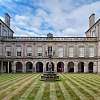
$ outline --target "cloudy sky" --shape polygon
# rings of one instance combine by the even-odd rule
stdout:
[[[85,36],[85,32],[88,28],[88,17],[93,13],[97,14],[96,15],[96,21],[99,17],[100,19],[100,0],[0,0],[0,19],[4,20],[3,17],[4,17],[4,13],[9,13],[9,14],[11,17],[11,27],[14,31],[15,32],[14,35],[17,36],[46,36],[47,32],[48,34],[49,32],[54,34],[54,36]]]

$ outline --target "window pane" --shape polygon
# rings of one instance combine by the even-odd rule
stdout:
[[[21,51],[21,47],[17,47],[16,50],[17,51],[21,52],[19,51]]]
[[[74,51],[73,47],[69,47],[69,57],[73,57],[73,53]]]
[[[79,50],[79,57],[84,57],[84,47],[80,47]]]
[[[38,53],[42,53],[42,47],[38,47],[38,51],[37,49]]]
[[[6,47],[6,56],[11,56],[11,47]]]
[[[16,54],[17,56],[21,56],[21,47],[17,47],[16,50]]]
[[[58,50],[58,57],[63,57],[63,47],[59,47]]]
[[[32,56],[32,47],[27,47],[27,56]]]
[[[90,47],[89,50],[89,57],[94,57],[94,47]]]
[[[37,51],[37,55],[40,56],[42,56],[42,47],[38,47]]]

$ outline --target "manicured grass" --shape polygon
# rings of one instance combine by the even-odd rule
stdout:
[[[32,74],[28,73],[30,74],[0,74],[0,100],[100,100],[100,75],[98,74],[63,74],[59,74],[61,80],[60,81],[50,82],[41,81],[40,78],[41,74]]]

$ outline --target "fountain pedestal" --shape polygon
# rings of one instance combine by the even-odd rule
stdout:
[[[58,77],[57,73],[53,72],[47,72],[43,73],[43,75],[41,76],[41,80],[47,81],[45,80],[50,81],[59,80],[59,75]]]
[[[52,71],[52,64],[53,63],[49,62],[48,67],[48,71],[44,72],[42,76],[41,75],[41,80],[47,81],[45,80],[49,81],[52,81],[59,80],[59,77],[56,72]]]

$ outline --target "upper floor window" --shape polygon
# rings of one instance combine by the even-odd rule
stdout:
[[[16,54],[17,56],[21,56],[22,54],[22,48],[21,47],[17,47],[16,50]]]
[[[58,57],[63,57],[63,47],[59,47],[58,50]]]
[[[89,47],[89,57],[94,57],[94,47]]]
[[[51,56],[52,54],[52,46],[49,46],[48,49],[48,56]]]
[[[11,47],[6,47],[6,56],[11,56]]]
[[[7,36],[7,31],[8,30],[4,29],[2,31],[2,36]]]
[[[96,37],[96,31],[94,31],[96,30],[92,31],[92,37]]]
[[[32,56],[32,47],[27,47],[27,56]]]
[[[69,57],[73,57],[74,55],[74,48],[73,47],[69,47]]]
[[[51,52],[52,52],[52,46],[49,46],[48,49],[48,53]]]
[[[84,47],[80,47],[79,50],[79,57],[84,57]]]
[[[42,56],[42,47],[38,47],[37,50],[37,54],[38,56]]]

